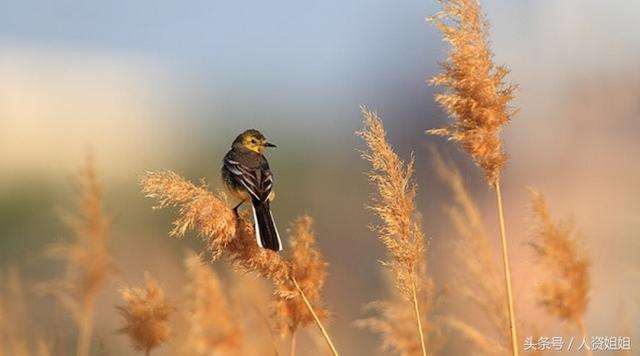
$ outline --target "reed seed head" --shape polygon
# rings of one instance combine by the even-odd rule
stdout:
[[[80,177],[80,189],[75,213],[63,212],[62,218],[72,232],[72,239],[68,242],[55,244],[49,247],[48,255],[66,261],[66,271],[63,279],[45,283],[44,289],[57,297],[61,303],[72,315],[78,324],[92,312],[100,291],[108,276],[113,270],[113,263],[109,247],[109,229],[110,221],[103,208],[103,198],[102,187],[97,177],[93,158],[88,156]]]
[[[425,345],[433,346],[429,340],[429,333],[434,334],[435,328],[426,317],[430,312],[433,293],[432,279],[427,275],[426,250],[424,243],[424,235],[420,219],[415,216],[415,204],[416,186],[412,179],[413,169],[413,156],[407,165],[400,159],[386,140],[386,134],[379,115],[362,106],[364,129],[356,133],[364,140],[368,150],[362,153],[362,157],[373,165],[368,175],[370,182],[374,185],[376,192],[369,207],[382,222],[372,228],[384,244],[391,259],[382,263],[389,267],[395,276],[395,284],[398,291],[390,301],[373,302],[367,309],[378,315],[357,322],[358,326],[368,329],[381,335],[383,349],[395,351],[402,355],[413,355],[425,353]]]
[[[171,171],[166,170],[158,172],[149,172],[141,178],[143,190],[147,197],[156,199],[157,203],[155,209],[178,206],[178,218],[173,222],[174,226],[170,233],[172,236],[181,237],[189,230],[196,230],[207,243],[207,247],[213,258],[218,258],[226,246],[236,235],[236,218],[233,212],[227,208],[226,198],[223,194],[215,195],[208,190],[206,184],[203,179],[200,185],[195,185]]]
[[[446,61],[441,64],[442,72],[431,79],[428,83],[447,87],[445,92],[436,95],[435,99],[443,109],[455,122],[447,127],[428,130],[430,134],[447,136],[452,140],[460,142],[463,148],[484,171],[489,184],[494,185],[505,165],[507,159],[499,135],[504,125],[508,123],[515,112],[509,108],[516,86],[503,82],[509,71],[506,67],[494,65],[488,37],[489,24],[484,15],[477,0],[440,0],[443,9],[429,20],[441,31],[444,41],[451,45]]]
[[[198,187],[170,170],[159,172],[148,172],[141,178],[142,190],[148,197],[156,199],[157,203],[156,208],[162,208],[172,206],[178,206],[179,215],[174,224],[173,235],[181,236],[189,230],[197,231],[206,244],[209,251],[214,259],[224,256],[234,267],[243,272],[254,272],[270,280],[276,285],[286,282],[288,278],[289,265],[279,254],[273,251],[259,248],[255,242],[253,225],[247,212],[237,216],[228,205],[224,195],[215,195],[208,190],[204,180]]]
[[[580,328],[589,300],[590,278],[590,263],[586,255],[585,249],[571,222],[556,222],[552,218],[543,195],[539,192],[531,189],[531,202],[532,210],[535,221],[535,236],[532,245],[544,271],[543,279],[539,285],[538,292],[538,301],[545,311],[561,320],[571,323]]]
[[[123,333],[127,334],[135,349],[142,351],[147,352],[165,343],[170,339],[171,333],[169,318],[173,308],[167,303],[164,291],[153,277],[148,272],[145,276],[145,285],[139,288],[126,288],[121,290],[120,294],[125,304],[116,308],[125,319],[125,325],[122,329]]]
[[[362,158],[372,163],[373,168],[368,174],[369,180],[374,185],[376,192],[369,207],[383,223],[372,227],[386,247],[391,259],[383,263],[390,267],[395,273],[398,288],[407,299],[411,298],[411,276],[424,252],[423,233],[420,225],[414,217],[416,186],[412,179],[414,161],[412,156],[407,165],[400,159],[386,140],[386,135],[381,119],[377,113],[369,111],[366,107],[362,107],[364,126],[363,130],[355,133],[364,140],[368,150],[362,153]]]

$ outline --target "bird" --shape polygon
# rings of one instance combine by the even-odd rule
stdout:
[[[246,202],[251,202],[255,227],[255,235],[257,243],[260,247],[278,252],[284,249],[269,205],[275,196],[273,189],[274,178],[263,152],[268,148],[277,146],[267,141],[264,135],[255,129],[248,129],[237,136],[233,142],[230,149],[223,159],[221,169],[222,180],[225,188],[231,195],[240,200],[233,210],[237,216],[239,207]]]

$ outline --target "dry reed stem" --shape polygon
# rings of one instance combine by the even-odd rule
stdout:
[[[368,149],[361,156],[372,164],[372,171],[368,174],[370,182],[376,187],[376,194],[369,208],[379,217],[383,223],[372,228],[386,247],[391,259],[383,263],[395,273],[396,285],[401,295],[412,304],[416,334],[423,355],[427,354],[424,329],[421,318],[418,295],[421,291],[430,294],[431,279],[419,272],[425,268],[425,257],[424,236],[421,225],[415,217],[415,202],[416,186],[412,180],[413,168],[413,156],[406,165],[395,153],[387,141],[383,125],[377,113],[372,112],[362,107],[364,129],[356,133],[366,142]],[[387,329],[375,327],[376,323],[370,320],[369,327],[384,334]],[[397,349],[403,349],[403,345],[398,345]],[[360,325],[368,326],[366,322]]]
[[[157,282],[150,274],[146,273],[144,286],[140,288],[126,288],[120,291],[121,296],[125,304],[117,307],[118,311],[125,318],[125,325],[121,331],[129,336],[131,342],[135,349],[143,351],[148,355],[152,349],[157,347],[168,341],[171,336],[171,328],[169,322],[169,318],[173,308],[167,303],[164,291]]]
[[[295,356],[296,352],[296,333],[295,331],[291,333],[290,338],[290,347],[289,356]]]
[[[337,353],[316,312],[307,299],[306,292],[314,292],[314,288],[321,288],[321,284],[306,290],[296,287],[297,293],[291,294],[290,284],[296,285],[293,263],[272,250],[259,248],[255,242],[254,231],[248,212],[236,216],[232,209],[227,206],[225,196],[216,196],[209,191],[203,180],[200,186],[196,186],[171,171],[160,172],[147,172],[141,179],[142,189],[147,197],[155,198],[159,204],[155,208],[178,206],[179,217],[174,224],[172,235],[181,237],[188,230],[196,230],[207,245],[213,259],[224,257],[232,266],[243,272],[254,272],[271,281],[274,285],[278,294],[282,297],[288,298],[300,296],[305,302],[305,304],[335,355]],[[309,251],[309,258],[316,252]],[[315,265],[321,266],[323,262]]]
[[[508,123],[513,114],[509,104],[514,95],[515,85],[504,84],[504,77],[509,73],[505,66],[495,66],[493,62],[493,54],[489,46],[488,32],[489,26],[477,0],[440,0],[442,11],[428,19],[441,31],[444,41],[451,45],[447,59],[441,66],[443,71],[430,80],[429,84],[445,86],[446,92],[435,95],[435,100],[455,122],[444,128],[428,130],[431,134],[447,136],[452,140],[460,142],[463,148],[484,171],[489,185],[494,185],[506,162],[506,158],[499,135],[504,125]]]
[[[225,290],[216,274],[208,266],[204,265],[198,256],[191,253],[185,262],[189,279],[187,287],[187,300],[188,326],[185,350],[188,355],[209,355],[213,353],[218,353],[227,355],[236,354],[242,354],[243,337],[243,331],[233,312],[233,307],[225,294]]]
[[[395,292],[395,284],[390,275],[387,279],[387,287],[392,297],[388,300],[371,302],[364,306],[364,311],[374,315],[354,322],[357,327],[369,330],[380,335],[382,341],[381,350],[405,356],[422,355],[422,347],[416,326],[416,316],[413,303],[409,303],[404,297]],[[436,330],[431,323],[422,323],[422,332],[425,336],[429,336],[425,341],[430,347],[430,352],[435,354],[436,348],[434,344]],[[428,314],[433,303],[431,294],[420,291],[418,295],[418,303],[423,311],[422,315]],[[422,288],[429,291],[432,289],[432,285],[430,284]],[[425,280],[422,276],[419,280]]]
[[[436,171],[441,180],[451,189],[455,203],[445,209],[448,214],[458,235],[454,243],[454,252],[461,269],[456,275],[455,291],[478,307],[489,321],[497,338],[492,337],[486,332],[482,332],[473,326],[455,316],[446,317],[445,320],[451,328],[461,333],[483,350],[486,355],[506,354],[509,347],[509,322],[505,307],[505,289],[499,277],[498,263],[492,249],[487,231],[483,223],[480,211],[467,190],[460,172],[452,163],[446,163],[436,150],[432,148],[432,155]]]
[[[563,321],[574,325],[581,334],[586,337],[586,332],[584,326],[584,316],[589,300],[590,278],[590,263],[586,255],[584,246],[571,222],[555,222],[550,215],[544,196],[538,191],[531,189],[531,202],[532,210],[535,220],[535,237],[532,245],[545,274],[543,279],[538,287],[538,303],[547,313]]]
[[[339,355],[328,333],[324,327],[319,317],[302,289],[298,283],[295,277],[291,276],[291,281],[299,293],[300,297],[303,299],[304,303],[308,309],[309,313],[312,315],[313,319],[320,330],[328,346],[334,355],[337,356]]]
[[[75,213],[64,213],[63,219],[73,233],[71,242],[65,243],[59,243],[49,248],[49,254],[66,262],[66,273],[63,279],[46,283],[44,289],[55,295],[61,303],[71,314],[79,329],[77,356],[88,356],[90,349],[94,309],[101,289],[113,268],[113,264],[109,249],[109,219],[103,209],[103,197],[102,188],[97,178],[93,158],[89,155],[81,174],[81,187]]]
[[[517,330],[514,308],[513,295],[511,281],[510,264],[508,254],[507,240],[506,236],[504,219],[502,199],[500,183],[500,178],[498,177],[495,182],[495,187],[500,225],[500,231],[502,252],[502,256],[508,304],[509,318],[509,323],[511,338],[513,355],[517,356],[519,347],[518,343]]]
[[[298,328],[316,322],[332,351],[335,352],[335,348],[320,320],[326,319],[328,312],[322,304],[322,297],[321,293],[325,282],[327,265],[315,243],[315,235],[312,229],[313,220],[309,215],[305,214],[292,221],[289,229],[290,255],[288,259],[290,264],[291,283],[285,283],[277,287],[273,316],[277,330],[283,335],[290,334],[292,350],[295,354],[295,335]]]
[[[577,327],[578,327],[579,332],[583,340],[589,340],[589,336],[587,334],[586,329],[583,322],[581,320],[580,322]],[[590,348],[589,347],[585,347],[585,352],[588,356],[592,356],[592,352]]]

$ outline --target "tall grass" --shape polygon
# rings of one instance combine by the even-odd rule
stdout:
[[[499,135],[504,125],[508,123],[514,113],[509,106],[514,94],[516,87],[503,81],[509,70],[503,66],[495,66],[493,62],[493,54],[489,46],[488,31],[489,25],[477,0],[440,0],[442,11],[428,19],[442,32],[443,40],[451,45],[446,61],[442,65],[442,72],[431,79],[429,84],[443,86],[446,92],[435,95],[435,100],[454,121],[451,125],[443,128],[427,130],[430,134],[448,136],[451,140],[459,142],[464,150],[484,172],[488,183],[495,189],[498,211],[504,273],[504,279],[507,295],[510,330],[513,356],[518,355],[518,344],[509,259],[504,219],[503,204],[500,182],[500,177],[506,163],[506,155],[502,148],[502,142]]]
[[[590,279],[590,264],[583,243],[576,232],[572,223],[568,222],[556,222],[552,218],[543,195],[538,191],[531,189],[531,207],[535,221],[535,236],[532,245],[544,272],[543,279],[539,285],[537,299],[538,303],[549,314],[576,327],[584,339],[588,339],[584,323],[584,317],[589,301]],[[585,352],[591,356],[591,350],[585,347]]]
[[[77,356],[89,356],[93,326],[93,322],[95,307],[101,290],[108,276],[113,270],[113,263],[109,248],[109,219],[103,209],[103,198],[102,187],[97,177],[93,158],[89,155],[86,160],[85,165],[80,175],[80,187],[75,212],[63,212],[63,220],[72,232],[72,238],[69,242],[59,243],[50,247],[48,252],[52,256],[64,260],[66,264],[66,272],[64,278],[46,283],[44,288],[55,295],[66,310],[70,313],[78,328]]]
[[[428,313],[429,302],[420,304],[420,301],[428,301],[431,296],[431,282],[426,273],[424,234],[419,220],[416,216],[415,200],[416,186],[413,180],[413,156],[406,165],[393,150],[386,140],[386,134],[381,120],[377,114],[362,107],[364,129],[356,133],[366,142],[367,150],[362,153],[362,157],[373,165],[368,175],[370,182],[374,185],[376,193],[369,207],[378,217],[382,223],[371,228],[386,247],[390,259],[382,263],[394,273],[396,285],[399,295],[412,305],[413,310],[414,332],[407,335],[415,335],[414,340],[418,340],[419,349],[423,355],[427,355],[427,336],[430,325],[422,317]],[[406,314],[399,311],[404,309],[395,302],[386,302],[377,304],[382,313],[380,317],[363,321],[359,325],[366,326],[382,334],[384,338],[384,346],[395,349],[403,355],[413,354],[412,350],[415,343],[408,340],[398,328],[403,322],[407,322]]]
[[[157,199],[157,208],[172,206],[178,206],[178,217],[175,221],[171,234],[175,236],[181,236],[188,230],[192,229],[198,231],[213,259],[223,258],[239,271],[244,272],[255,273],[273,282],[276,294],[284,298],[300,298],[325,339],[334,356],[338,353],[321,319],[321,305],[315,304],[308,296],[319,295],[318,289],[323,285],[310,283],[299,283],[305,278],[324,275],[324,271],[313,271],[309,272],[309,268],[324,268],[324,262],[304,265],[310,261],[298,261],[295,256],[287,258],[271,250],[259,248],[255,242],[254,229],[247,211],[237,216],[228,205],[225,197],[222,193],[215,195],[208,190],[204,181],[197,187],[171,171],[149,172],[141,178],[142,190],[148,197]],[[318,257],[320,252],[304,252],[312,256]],[[305,270],[305,275],[296,275],[299,269]],[[289,314],[293,318],[299,318],[299,314]]]

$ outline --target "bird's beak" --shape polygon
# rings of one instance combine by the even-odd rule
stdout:
[[[278,147],[274,144],[269,142],[267,142],[263,145],[266,147],[275,147],[273,148]]]

